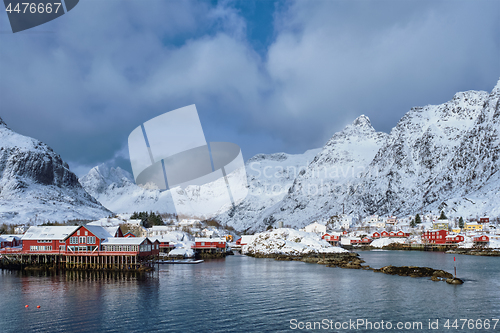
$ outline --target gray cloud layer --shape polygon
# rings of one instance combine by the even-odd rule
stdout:
[[[17,34],[0,33],[0,114],[9,126],[20,133],[40,139],[54,148],[80,174],[96,164],[108,161],[127,167],[127,138],[130,131],[143,122],[167,111],[196,103],[208,141],[230,141],[240,145],[246,159],[259,152],[299,152],[321,146],[331,135],[361,113],[368,115],[376,129],[388,131],[411,106],[447,102],[457,90],[490,90],[498,80],[500,69],[500,1],[296,1],[275,11],[271,42],[264,53],[256,51],[247,33],[254,22],[246,21],[236,2],[220,2],[217,6],[206,2],[126,1],[102,1],[83,1],[69,14],[37,28]],[[0,31],[10,31],[4,14],[0,22]]]

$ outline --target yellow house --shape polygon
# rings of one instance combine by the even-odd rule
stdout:
[[[467,223],[465,226],[465,230],[470,231],[476,230],[481,230],[483,229],[483,225],[476,222],[471,222],[473,223]]]
[[[458,234],[461,232],[461,228],[455,228],[457,229],[452,229],[452,232]]]

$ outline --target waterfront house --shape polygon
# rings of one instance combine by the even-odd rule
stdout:
[[[42,252],[44,253],[66,251],[66,240],[81,227],[77,226],[31,226],[25,233],[22,238],[23,252],[28,253],[37,253]]]
[[[225,253],[227,248],[227,243],[225,238],[195,238],[195,245],[192,246],[192,249],[202,253]]]
[[[240,238],[236,241],[236,245],[240,246],[247,245],[251,240],[253,236],[254,235],[242,235],[241,238]]]
[[[374,232],[371,237],[373,238],[371,239],[376,239],[381,237],[381,236],[380,232]]]
[[[446,243],[456,243],[463,242],[464,240],[464,236],[460,235],[456,234],[458,235],[447,235],[446,238]]]
[[[17,234],[11,235],[7,234],[4,234],[0,235],[0,248],[13,247],[17,247],[21,245],[22,244],[21,239],[22,236],[20,235],[15,235]]]
[[[335,233],[331,232],[333,233],[325,233],[321,238],[325,240],[332,245],[337,246],[339,245],[341,234],[339,233]]]
[[[380,235],[381,238],[389,237],[389,232],[388,232],[384,230],[384,231],[381,232]]]
[[[489,237],[485,235],[481,235],[473,238],[473,241],[475,245],[484,245],[488,243],[489,241]]]
[[[159,247],[159,252],[162,253],[168,253],[173,249],[175,248],[175,244],[171,243],[172,238],[163,238],[163,236],[159,236],[161,237],[148,237],[152,242],[156,242],[157,240]]]
[[[146,256],[157,255],[159,252],[159,243],[157,240],[153,241],[146,237],[115,237],[106,239],[102,242],[101,251],[103,255],[109,254],[118,255],[122,254],[137,255],[141,257]]]
[[[439,230],[432,230],[424,231],[422,235],[422,240],[424,243],[439,244],[445,244],[446,242],[446,236],[448,235],[448,231],[443,229]]]

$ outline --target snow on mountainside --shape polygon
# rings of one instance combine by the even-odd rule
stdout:
[[[256,222],[261,229],[278,221],[299,227],[318,219],[325,219],[345,209],[346,213],[364,216],[375,213],[380,215],[391,214],[399,215],[414,214],[423,210],[436,212],[442,209],[454,216],[500,215],[499,136],[499,99],[500,81],[491,93],[471,91],[458,93],[447,103],[411,109],[398,123],[388,136],[374,135],[375,131],[358,129],[356,125],[363,121],[356,121],[350,126],[356,130],[352,132],[347,128],[333,137],[304,173],[298,176],[288,195],[279,204],[274,206],[268,217]],[[373,157],[364,154],[370,145],[373,149]],[[374,149],[379,144],[381,149]]]
[[[259,154],[249,159],[246,163],[247,180],[249,185],[249,192],[244,201],[233,209],[217,217],[220,222],[231,226],[238,230],[255,230],[254,225],[261,219],[266,216],[267,211],[271,210],[273,205],[279,203],[288,192],[296,177],[301,171],[306,169],[310,162],[321,149],[313,149],[307,151],[303,154],[294,154],[278,153],[266,155],[267,154]]]
[[[0,223],[18,223],[22,224],[32,222],[36,224],[48,221],[64,221],[72,219],[93,219],[108,216],[112,213],[107,210],[86,192],[78,182],[76,175],[71,172],[67,164],[50,147],[35,139],[20,135],[9,129],[0,117]]]
[[[135,184],[133,177],[130,173],[120,168],[111,168],[102,164],[91,169],[88,174],[79,179],[80,184],[95,198],[105,207],[113,212],[124,213],[130,213],[142,211],[150,211],[164,213],[175,213],[175,208],[169,191],[161,192],[157,190],[145,189]]]
[[[377,152],[386,142],[388,135],[381,132],[376,132],[372,126],[368,117],[362,115],[331,138],[304,171],[300,172],[285,198],[271,210],[266,217],[260,221],[255,221],[254,228],[258,230],[269,225],[273,225],[278,221],[283,221],[285,225],[297,226],[302,227],[306,223],[327,218],[342,211],[342,204],[345,198],[360,181],[367,167]]]
[[[107,208],[115,212],[126,213],[131,213],[135,211],[153,211],[175,213],[175,208],[169,191],[162,191],[145,189],[136,185],[131,174],[119,168],[111,168],[103,164],[93,168],[83,177],[79,181],[86,190]],[[319,150],[308,150],[303,154],[293,155],[282,153],[268,155],[258,154],[246,162],[247,179],[249,186],[249,194],[240,206],[249,207],[243,214],[254,215],[265,207],[281,200],[288,190],[299,171],[299,168],[305,168]],[[222,222],[230,220],[229,213],[221,214]],[[245,229],[245,221],[238,228]]]

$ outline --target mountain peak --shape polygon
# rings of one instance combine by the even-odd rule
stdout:
[[[361,115],[353,121],[352,125],[354,126],[358,126],[363,127],[367,126],[367,125],[371,127],[371,123],[369,118],[368,117],[364,115]]]

